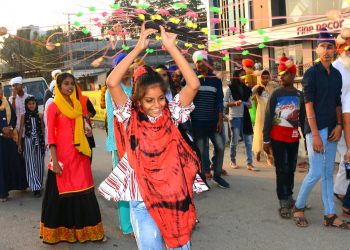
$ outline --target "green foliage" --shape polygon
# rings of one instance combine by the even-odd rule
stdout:
[[[187,5],[187,9],[180,8],[176,9],[173,8],[174,4],[181,1],[167,0],[145,0],[144,3],[148,4],[152,7],[146,9],[147,13],[151,14],[155,14],[158,9],[165,9],[169,10],[171,15],[176,17],[183,16],[190,10],[199,14],[197,21],[201,23],[198,26],[198,30],[206,26],[206,13],[205,8],[201,0],[189,0]],[[137,7],[135,0],[115,0],[113,4],[119,4],[124,11],[124,13],[132,13]],[[106,21],[100,31],[104,34],[109,30],[118,22],[115,14],[113,13]],[[139,36],[139,27],[135,28],[130,21],[126,20],[124,21],[128,23],[123,27],[132,27],[128,30],[129,34],[129,37],[136,40]],[[193,19],[186,17],[182,17],[180,22],[185,23]]]

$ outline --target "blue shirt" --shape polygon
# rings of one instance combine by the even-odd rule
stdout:
[[[107,119],[108,129],[108,133],[106,141],[106,150],[109,152],[113,152],[111,151],[117,150],[115,141],[114,130],[114,113],[113,115],[114,108],[112,103],[112,99],[109,90],[107,90],[105,94],[106,106]],[[125,93],[130,97],[132,93],[132,84],[130,87],[126,87],[122,82],[121,86]]]
[[[320,61],[313,66],[306,71],[303,77],[302,81],[305,103],[312,102],[314,107],[316,119],[317,126],[318,130],[328,128],[329,133],[335,128],[337,121],[336,111],[336,107],[341,106],[341,97],[342,81],[342,77],[339,71],[331,65],[330,68],[330,75],[324,67]],[[308,122],[306,118],[305,127],[305,134],[310,133],[311,130]]]
[[[216,75],[212,73],[208,73],[205,77],[199,79],[200,81],[200,87],[193,101],[195,106],[194,110],[191,114],[191,119],[192,127],[206,128],[211,127],[216,125],[218,121],[218,113],[223,113],[223,94],[222,83],[220,79],[216,77]]]
[[[121,85],[121,86],[124,91],[127,95],[129,97],[131,97],[132,93],[132,84],[131,82],[130,87],[126,87],[122,82]]]

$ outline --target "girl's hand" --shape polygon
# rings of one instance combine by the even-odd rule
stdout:
[[[157,32],[157,30],[153,29],[145,29],[145,23],[143,23],[141,27],[141,30],[140,37],[135,47],[135,49],[137,49],[141,52],[147,48],[149,44],[149,41],[148,36]]]
[[[92,137],[93,133],[92,134],[92,129],[88,128],[85,128],[85,135],[88,137]]]
[[[175,46],[176,37],[177,39],[177,34],[166,32],[163,26],[159,26],[160,28],[162,40],[162,42],[164,46],[168,51],[173,48],[177,46]]]

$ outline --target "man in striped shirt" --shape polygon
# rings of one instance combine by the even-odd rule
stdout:
[[[213,164],[214,166],[214,175],[213,179],[221,188],[228,188],[231,186],[221,177],[223,162],[225,145],[224,144],[224,140],[221,134],[221,130],[223,129],[223,93],[221,80],[209,69],[207,60],[208,60],[207,54],[203,51],[196,51],[193,55],[193,60],[196,67],[198,77],[200,81],[200,88],[194,100],[195,109],[191,114],[191,120],[194,138],[194,141],[201,159],[202,178],[205,179],[205,169],[209,169],[209,166],[203,166],[209,162],[204,158],[210,153],[204,151],[209,149],[205,146],[208,145],[210,139],[214,145],[215,152],[215,156]]]

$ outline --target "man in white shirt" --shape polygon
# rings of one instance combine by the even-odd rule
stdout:
[[[16,124],[16,128],[19,132],[20,125],[21,115],[25,113],[25,100],[29,95],[23,91],[22,85],[23,79],[22,81],[22,77],[16,77],[10,80],[10,84],[12,87],[12,95],[9,99],[9,101],[14,109],[16,113],[17,120]],[[23,137],[23,136],[24,135],[20,136]]]
[[[44,108],[48,107],[47,106],[46,103],[48,99],[50,99],[53,95],[53,90],[55,86],[56,82],[56,79],[58,75],[62,73],[63,72],[59,69],[57,69],[51,72],[52,80],[50,84],[48,89],[45,91],[43,100]]]
[[[343,84],[342,87],[342,94],[341,98],[343,107],[344,110],[345,99],[346,101],[345,96],[350,94],[350,28],[344,28],[338,36],[336,43],[337,51],[339,55],[338,59],[333,62],[333,66],[341,72]],[[340,160],[339,169],[336,178],[334,186],[334,194],[338,199],[342,200],[347,190],[350,181],[346,179],[344,164],[344,156],[347,151],[347,148],[344,137],[344,133],[343,132],[341,139],[338,143],[337,150],[340,156]]]

